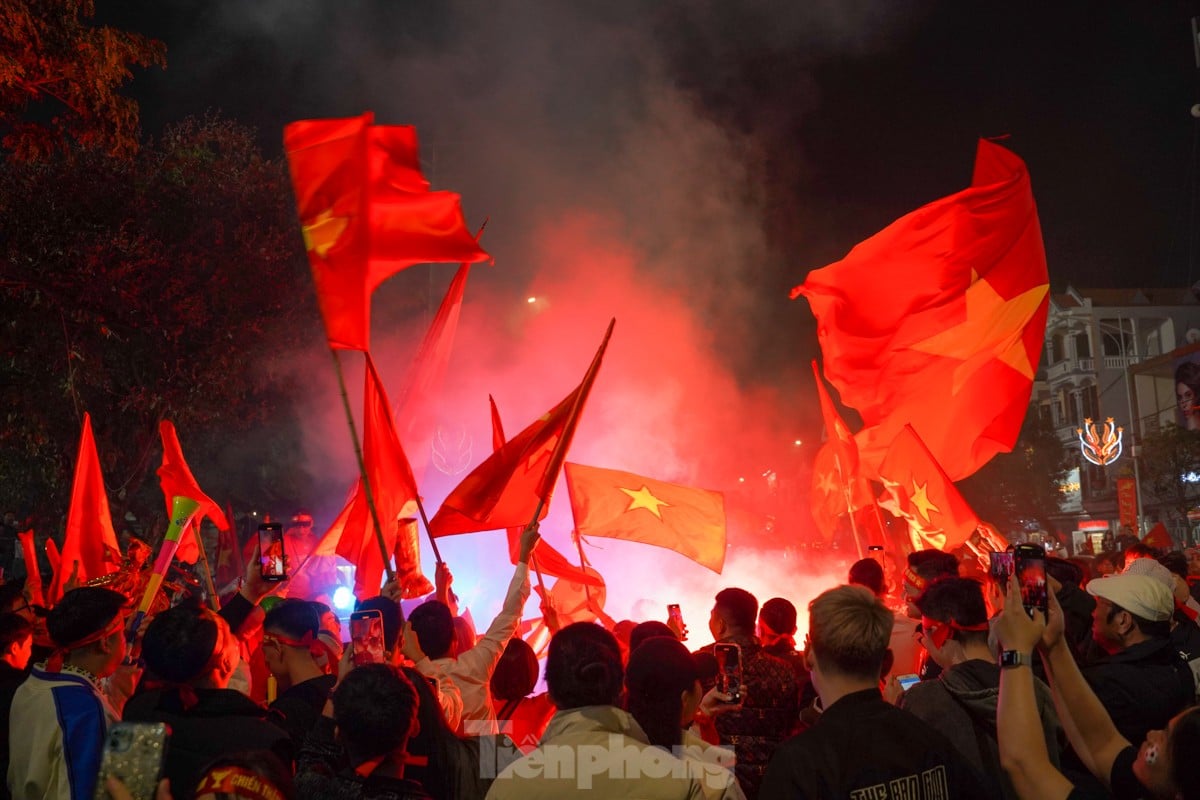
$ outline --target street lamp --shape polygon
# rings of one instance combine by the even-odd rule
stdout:
[[[1129,423],[1134,439],[1130,451],[1134,471],[1137,533],[1142,528],[1143,512],[1142,491],[1138,455],[1141,444],[1140,422],[1135,418],[1129,369],[1131,363],[1126,349],[1123,317],[1117,316],[1118,326],[1114,327],[1099,320],[1094,321],[1103,338],[1106,335],[1112,336],[1116,341],[1121,362],[1122,372],[1125,388]],[[1131,319],[1130,333],[1136,345],[1136,339],[1133,320]],[[1103,341],[1101,341],[1100,363],[1103,364]],[[1098,392],[1097,401],[1103,392]]]

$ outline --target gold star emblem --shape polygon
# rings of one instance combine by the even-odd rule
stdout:
[[[1036,286],[1008,300],[1003,299],[987,280],[975,280],[965,293],[966,319],[959,324],[909,346],[917,351],[959,359],[963,361],[954,371],[952,392],[957,393],[970,377],[988,362],[996,358],[1029,379],[1033,378],[1034,368],[1029,359],[1022,336],[1026,325],[1037,310],[1048,291],[1048,283]]]
[[[817,487],[824,495],[831,495],[835,493],[837,489],[832,473],[828,472],[821,472],[818,482]]]
[[[648,510],[661,520],[662,518],[660,507],[665,506],[669,507],[671,504],[665,502],[655,496],[645,484],[639,490],[635,491],[624,488],[619,489],[632,499],[625,512],[641,508]]]
[[[337,217],[333,216],[332,208],[320,213],[310,222],[302,225],[302,232],[304,237],[306,248],[309,252],[315,252],[320,258],[325,258],[327,253],[339,240],[349,223],[349,219],[345,217]]]
[[[941,510],[928,498],[927,489],[927,483],[918,484],[914,479],[912,485],[912,492],[910,496],[910,502],[917,510],[923,519],[927,522],[931,522],[930,512],[937,512]]]

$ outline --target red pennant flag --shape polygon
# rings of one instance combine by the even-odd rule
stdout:
[[[905,426],[890,447],[879,471],[886,493],[880,500],[880,505],[908,522],[911,533],[928,547],[949,551],[963,544],[977,528],[980,521],[911,426]]]
[[[535,544],[532,557],[538,571],[545,575],[564,578],[569,581],[592,586],[603,586],[603,581],[598,576],[588,572],[582,566],[578,567],[574,565],[542,537]],[[494,400],[489,394],[489,401],[491,410],[494,451],[500,449],[505,443],[502,423]],[[514,526],[506,529],[510,561],[514,565],[518,562],[520,551],[520,536],[524,527]]]
[[[867,476],[872,477],[889,445],[906,423],[913,426],[950,477],[957,480],[970,475],[997,453],[1012,450],[1026,410],[1042,346],[1048,303],[1048,276],[1038,218],[1026,166],[1014,153],[990,141],[979,142],[972,186],[908,214],[854,248],[842,261],[810,273],[791,296],[805,295],[817,320],[825,372],[846,405],[859,411],[866,427],[855,436]]]
[[[59,566],[55,570],[47,599],[52,604],[57,603],[74,568],[75,561],[79,564],[77,578],[80,583],[105,575],[116,570],[121,562],[121,555],[113,526],[91,424],[90,414],[85,413],[79,450],[75,469],[71,500]]]
[[[552,409],[498,449],[472,472],[451,492],[430,522],[430,532],[433,537],[526,526],[540,506],[539,520],[546,515],[556,480],[583,406],[593,383],[613,328],[612,322],[581,384]]]
[[[297,121],[286,126],[284,140],[299,214],[330,348],[368,350],[370,295],[389,276],[414,264],[432,262],[475,262],[489,258],[465,226],[458,194],[431,191],[419,168],[415,130],[407,126],[375,126],[370,112],[356,118]]]
[[[188,530],[183,533],[175,557],[182,562],[194,564],[199,557],[199,532],[200,520],[206,516],[220,531],[227,531],[230,525],[222,509],[201,490],[184,458],[174,425],[170,421],[162,420],[159,427],[163,448],[162,464],[157,472],[166,501],[168,518],[172,512],[172,501],[175,496],[185,496],[197,501],[199,508]]]
[[[31,602],[36,605],[45,607],[44,586],[36,551],[33,528],[18,533],[19,540],[26,570],[26,586],[30,594]]]
[[[579,535],[608,537],[658,546],[675,551],[718,573],[722,572],[726,549],[726,521],[723,495],[717,492],[664,482],[621,471],[571,464],[567,464],[565,469],[572,510]]]

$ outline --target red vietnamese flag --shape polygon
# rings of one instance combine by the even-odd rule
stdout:
[[[949,551],[963,544],[976,529],[980,521],[910,425],[906,425],[893,441],[879,470],[886,494],[880,498],[880,505],[908,522],[911,533],[927,546]]]
[[[567,463],[565,470],[578,535],[609,537],[658,546],[675,551],[718,573],[722,572],[726,549],[726,520],[723,496],[717,492],[660,481],[621,471]]]
[[[115,571],[121,562],[121,555],[113,526],[91,424],[90,414],[85,413],[78,455],[76,463],[63,547],[46,599],[52,605],[60,599],[77,561],[78,565],[77,579],[80,584]]]
[[[837,446],[832,439],[824,443],[819,450],[813,464],[810,508],[817,528],[827,541],[832,540],[837,527],[838,517],[870,507],[874,500],[868,483],[862,476],[855,473],[847,473],[839,466]]]
[[[534,546],[533,557],[537,570],[544,575],[564,578],[569,581],[598,587],[604,585],[602,579],[580,567],[576,567],[562,554],[551,546],[542,535]],[[506,444],[501,420],[494,399],[489,395],[492,423],[494,452]],[[522,526],[507,527],[506,533],[511,563],[515,565],[518,561],[520,550],[520,536],[523,530]]]
[[[329,344],[332,348],[368,350],[370,295],[379,284],[403,268],[425,262],[475,262],[489,258],[465,227],[458,194],[431,191],[419,168],[415,130],[408,126],[375,126],[370,112],[356,118],[297,121],[285,127],[284,139],[298,210]]]
[[[581,412],[598,370],[616,320],[609,325],[602,342],[581,384],[552,409],[498,449],[466,477],[448,496],[430,522],[430,533],[432,537],[527,526],[537,510],[539,521],[547,513],[554,485]]]
[[[905,424],[912,424],[952,480],[970,475],[997,453],[1010,451],[1020,431],[1042,347],[1048,301],[1048,278],[1040,228],[1027,170],[1021,159],[1000,145],[980,140],[971,187],[908,214],[854,248],[842,261],[810,273],[791,296],[805,295],[816,317],[826,376],[840,392],[843,403],[859,411],[866,427],[855,436],[865,475],[873,476],[888,446]]]
[[[214,570],[214,577],[218,591],[238,580],[244,574],[244,566],[242,560],[242,552],[237,540],[237,535],[232,525],[219,531]],[[233,520],[234,516],[231,505],[226,507],[226,520]]]
[[[221,532],[229,530],[229,523],[222,509],[201,490],[184,458],[174,425],[171,421],[163,420],[158,424],[163,447],[162,463],[157,472],[166,501],[168,518],[172,511],[172,501],[175,496],[185,496],[197,501],[199,508],[188,530],[182,534],[175,557],[180,561],[194,564],[199,557],[199,532],[200,520],[206,516]]]

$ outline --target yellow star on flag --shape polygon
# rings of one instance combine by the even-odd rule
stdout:
[[[820,474],[817,487],[820,491],[826,495],[831,495],[835,493],[837,489],[832,473],[828,472],[824,472]]]
[[[913,479],[912,486],[912,492],[910,496],[910,501],[927,523],[931,521],[930,512],[937,512],[941,510],[928,498],[927,491],[928,483],[919,484]]]
[[[910,346],[913,350],[964,360],[954,371],[952,392],[956,393],[977,370],[993,359],[998,359],[1029,379],[1033,378],[1034,368],[1029,360],[1023,340],[1024,329],[1047,294],[1048,284],[1038,285],[1006,301],[985,278],[974,282],[965,292],[966,320]]]
[[[337,217],[333,216],[332,208],[320,213],[310,222],[302,225],[302,231],[307,251],[314,252],[321,258],[325,258],[327,253],[338,241],[348,225],[349,219],[345,217]]]
[[[670,507],[671,504],[661,500],[654,495],[644,483],[640,490],[636,491],[620,487],[620,491],[629,496],[631,501],[625,512],[641,508],[648,510],[661,520],[662,518],[660,507],[665,506]]]

